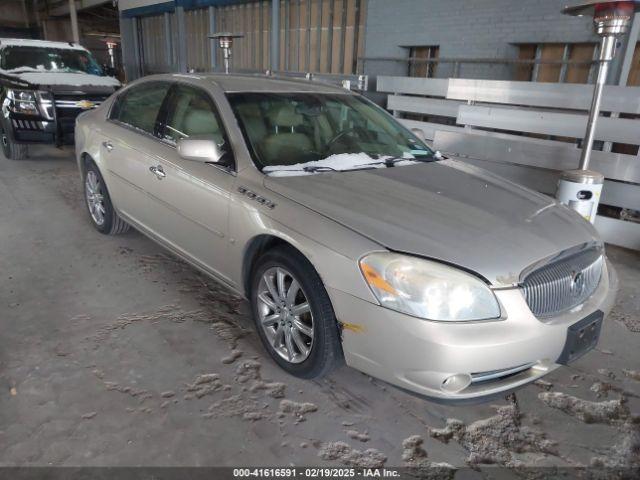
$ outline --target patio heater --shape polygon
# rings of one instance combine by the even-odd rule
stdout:
[[[230,68],[230,64],[232,53],[233,38],[241,38],[245,35],[239,34],[235,34],[227,32],[221,32],[209,36],[210,39],[217,39],[220,48],[222,49],[223,53],[224,69],[226,74],[229,74]]]
[[[585,134],[582,146],[579,169],[562,172],[559,180],[556,196],[559,201],[580,213],[584,218],[594,223],[605,176],[589,169],[589,165],[597,122],[600,110],[601,100],[611,61],[614,57],[618,38],[626,33],[633,18],[634,13],[640,8],[640,0],[625,0],[623,1],[591,1],[579,5],[565,7],[562,13],[574,16],[592,15],[595,32],[601,37],[600,49],[598,61],[598,72]]]

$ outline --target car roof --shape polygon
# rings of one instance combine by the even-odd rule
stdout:
[[[0,48],[11,46],[26,46],[44,48],[73,49],[71,50],[87,50],[77,43],[39,40],[31,39],[9,38],[0,38]]]
[[[174,80],[183,79],[188,79],[192,81],[205,83],[211,83],[216,85],[224,91],[228,93],[235,92],[306,92],[344,94],[349,94],[352,92],[344,88],[324,82],[273,76],[269,76],[265,74],[233,74],[211,73],[194,73],[192,74],[176,74],[154,75],[153,78],[158,79],[170,79]]]

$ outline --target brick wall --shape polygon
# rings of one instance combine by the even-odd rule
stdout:
[[[566,0],[369,0],[366,36],[365,57],[408,57],[408,46],[439,45],[439,57],[494,58],[517,58],[515,43],[572,42],[597,42],[598,38],[593,33],[591,19],[571,17],[561,14],[561,9],[570,2]],[[461,66],[461,76],[468,78],[511,79],[513,68],[497,65],[466,64]],[[368,60],[364,63],[365,73],[407,75],[407,63],[374,61]],[[442,77],[451,76],[451,66],[441,65],[435,76]]]

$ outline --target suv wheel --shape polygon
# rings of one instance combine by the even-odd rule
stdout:
[[[308,260],[297,251],[289,247],[277,247],[261,257],[253,270],[252,281],[251,300],[254,319],[260,339],[271,356],[279,366],[291,374],[303,378],[315,378],[327,374],[341,362],[342,354],[338,326],[329,297],[319,276]]]
[[[13,160],[21,160],[27,158],[28,154],[27,145],[23,144],[19,144],[11,142],[3,127],[0,126],[0,141],[5,158]]]
[[[104,180],[97,167],[92,161],[87,166],[84,173],[84,187],[86,204],[93,224],[98,231],[102,233],[111,235],[123,233],[129,230],[130,226],[126,222],[122,220],[114,209]]]

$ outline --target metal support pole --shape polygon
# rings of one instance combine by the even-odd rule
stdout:
[[[79,31],[75,0],[69,0],[69,7],[71,26],[72,32],[73,42],[79,43]]]
[[[177,51],[179,72],[187,73],[187,57],[186,34],[186,27],[184,7],[178,5],[175,10],[177,22]]]
[[[209,35],[213,35],[216,33],[216,29],[215,6],[208,6],[209,30]],[[215,39],[210,39],[210,55],[211,71],[215,70],[216,66],[216,43]]]
[[[622,86],[626,86],[628,81],[628,77],[631,69],[636,45],[639,39],[640,31],[640,13],[636,13],[634,17],[628,37],[626,48],[624,54],[619,81],[618,84]]]
[[[640,6],[640,0],[628,0],[615,2],[593,0],[587,3],[563,8],[563,13],[575,16],[580,16],[590,12],[593,16],[594,31],[602,38],[597,61],[598,72],[593,94],[587,125],[582,147],[579,169],[562,172],[558,184],[556,198],[562,203],[581,214],[588,221],[595,223],[604,180],[604,176],[600,173],[589,170],[589,166],[604,87],[607,82],[610,66],[615,55],[616,45],[618,39],[627,32],[633,14]]]
[[[602,37],[600,52],[598,73],[591,104],[590,112],[588,120],[580,158],[580,170],[588,170],[595,133],[597,121],[600,111],[602,93],[607,80],[610,62],[614,55],[616,42],[616,36],[612,35]]]
[[[144,74],[143,58],[142,51],[142,46],[140,41],[139,30],[139,26],[140,20],[137,16],[131,19],[130,24],[131,32],[133,40],[134,59],[133,80],[140,77]]]
[[[271,5],[271,34],[270,57],[270,67],[273,72],[279,70],[280,60],[280,0],[272,0]]]
[[[172,38],[172,34],[170,14],[166,11],[163,15],[163,25],[165,41],[166,59],[166,64],[169,72],[173,69],[174,62],[173,57]]]

